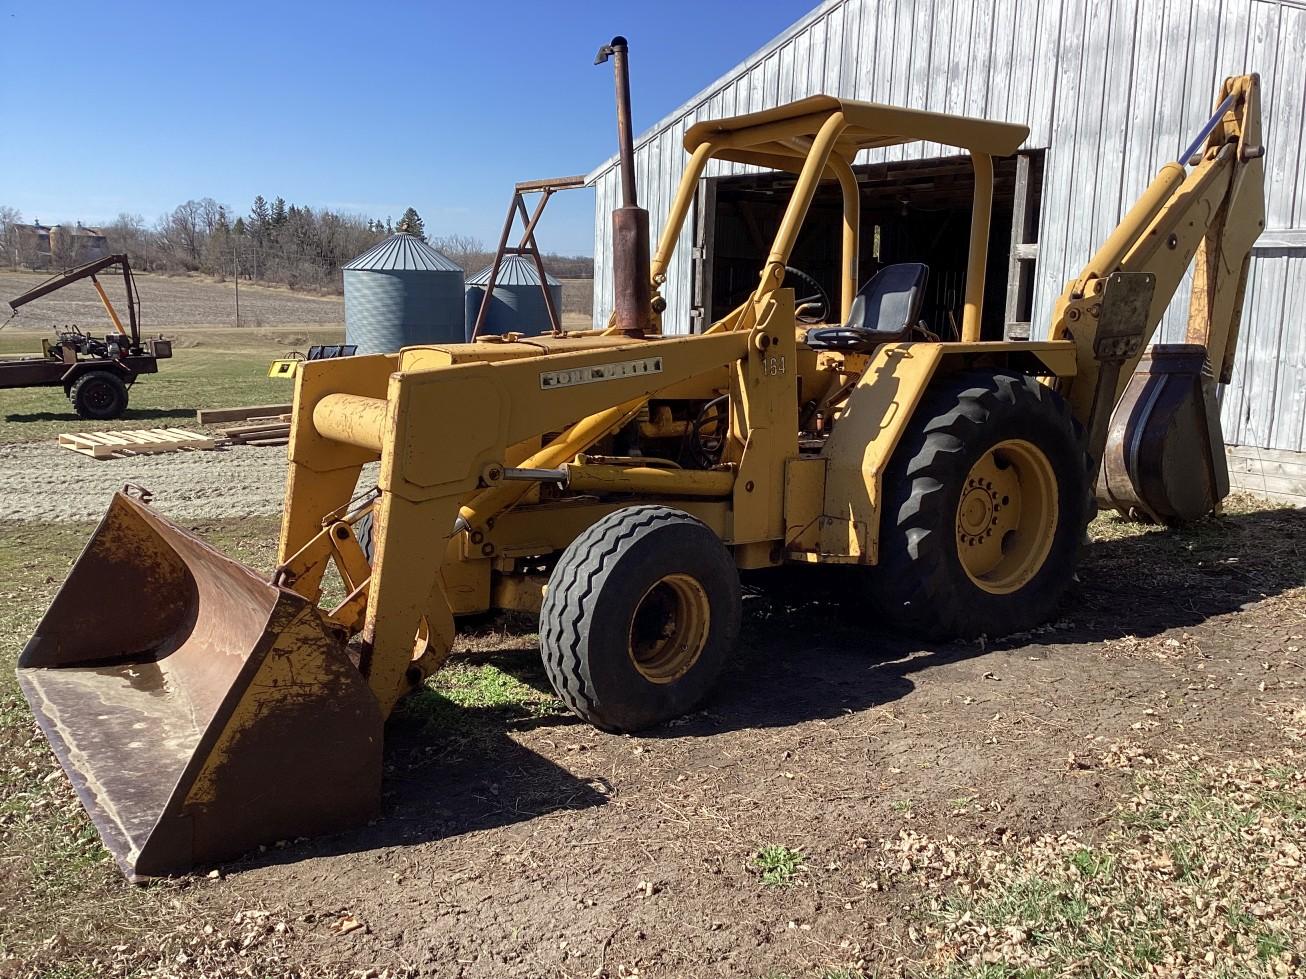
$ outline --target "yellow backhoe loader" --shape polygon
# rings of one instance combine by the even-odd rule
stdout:
[[[1213,117],[1180,163],[1168,164],[1060,300],[1046,341],[983,341],[981,319],[995,158],[1013,154],[1028,135],[1024,126],[819,96],[736,118],[697,123],[684,135],[689,161],[655,251],[636,197],[623,39],[599,52],[616,60],[624,205],[614,212],[615,313],[607,330],[408,348],[394,355],[304,361],[297,371],[279,564],[270,580],[220,554],[131,496],[119,493],[19,660],[19,680],[38,720],[120,868],[132,879],[178,872],[273,840],[343,829],[379,812],[383,724],[396,702],[442,666],[454,640],[456,616],[494,609],[539,610],[542,660],[560,698],[582,717],[607,730],[636,731],[694,709],[723,670],[741,625],[740,570],[823,564],[873,601],[884,624],[934,635],[1010,634],[1048,618],[1070,582],[1096,490],[1106,504],[1164,521],[1194,518],[1217,506],[1227,487],[1212,384],[1229,378],[1250,248],[1263,223],[1263,169],[1256,75],[1226,79]],[[859,152],[921,140],[958,148],[973,161],[975,188],[959,339],[943,343],[918,323],[924,266],[890,266],[859,283],[859,190],[852,164]],[[713,158],[791,172],[793,190],[753,295],[699,335],[663,323],[662,286],[701,174]],[[839,302],[796,302],[786,266],[819,184],[843,188]],[[1197,262],[1187,345],[1144,352],[1193,257]],[[342,597],[321,608],[329,568],[343,580]],[[358,495],[362,467],[380,461],[376,487]],[[101,596],[124,595],[118,618],[105,623]]]

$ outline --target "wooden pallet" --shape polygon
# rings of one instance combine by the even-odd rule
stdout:
[[[175,428],[123,431],[76,433],[61,433],[58,437],[58,445],[97,459],[178,451],[184,449],[202,450],[215,448],[216,440],[210,436]]]

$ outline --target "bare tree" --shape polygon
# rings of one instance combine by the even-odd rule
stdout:
[[[19,254],[20,246],[17,225],[22,224],[22,215],[17,209],[4,205],[0,205],[0,264],[15,266],[19,264]]]
[[[493,253],[487,250],[482,240],[473,236],[454,233],[442,236],[431,238],[430,242],[433,247],[460,266],[467,272],[475,272],[493,260]]]
[[[203,203],[193,200],[188,200],[160,219],[157,229],[163,244],[186,269],[191,271],[199,269],[204,235],[208,233],[205,227],[206,209]]]
[[[231,208],[209,197],[185,201],[150,226],[137,214],[124,213],[101,227],[111,253],[126,253],[138,269],[157,271],[200,271],[220,278],[233,274],[238,260],[241,278],[282,283],[295,288],[341,290],[341,267],[389,234],[390,221],[288,203],[277,197],[271,207],[260,195],[248,216],[236,217]],[[22,230],[21,216],[15,208],[0,206],[0,263],[35,264],[36,235]],[[432,240],[431,244],[468,271],[477,271],[494,257],[479,237],[453,233]],[[554,275],[583,277],[592,273],[592,259],[545,255],[546,266]],[[63,253],[74,246],[70,223],[62,236],[53,236],[56,264],[74,264],[77,255]],[[400,221],[412,229],[413,220]]]
[[[160,260],[156,240],[147,229],[143,217],[122,211],[115,220],[101,227],[108,241],[110,252],[116,254],[124,253],[129,255],[134,265],[143,270],[156,267]]]

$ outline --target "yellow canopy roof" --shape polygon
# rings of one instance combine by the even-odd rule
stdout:
[[[792,171],[806,154],[806,144],[833,113],[843,112],[846,126],[836,145],[836,152],[850,161],[862,150],[925,140],[998,157],[1013,154],[1029,135],[1027,126],[817,95],[759,112],[697,123],[686,132],[683,145],[691,152],[709,139],[720,148],[712,154],[720,159]]]

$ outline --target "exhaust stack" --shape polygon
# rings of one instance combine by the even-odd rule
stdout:
[[[631,337],[643,337],[651,325],[651,274],[648,211],[638,206],[635,173],[632,120],[631,115],[627,40],[618,36],[599,49],[595,62],[596,66],[612,58],[614,70],[618,136],[622,190],[622,206],[613,210],[613,259],[615,320],[618,332]]]

